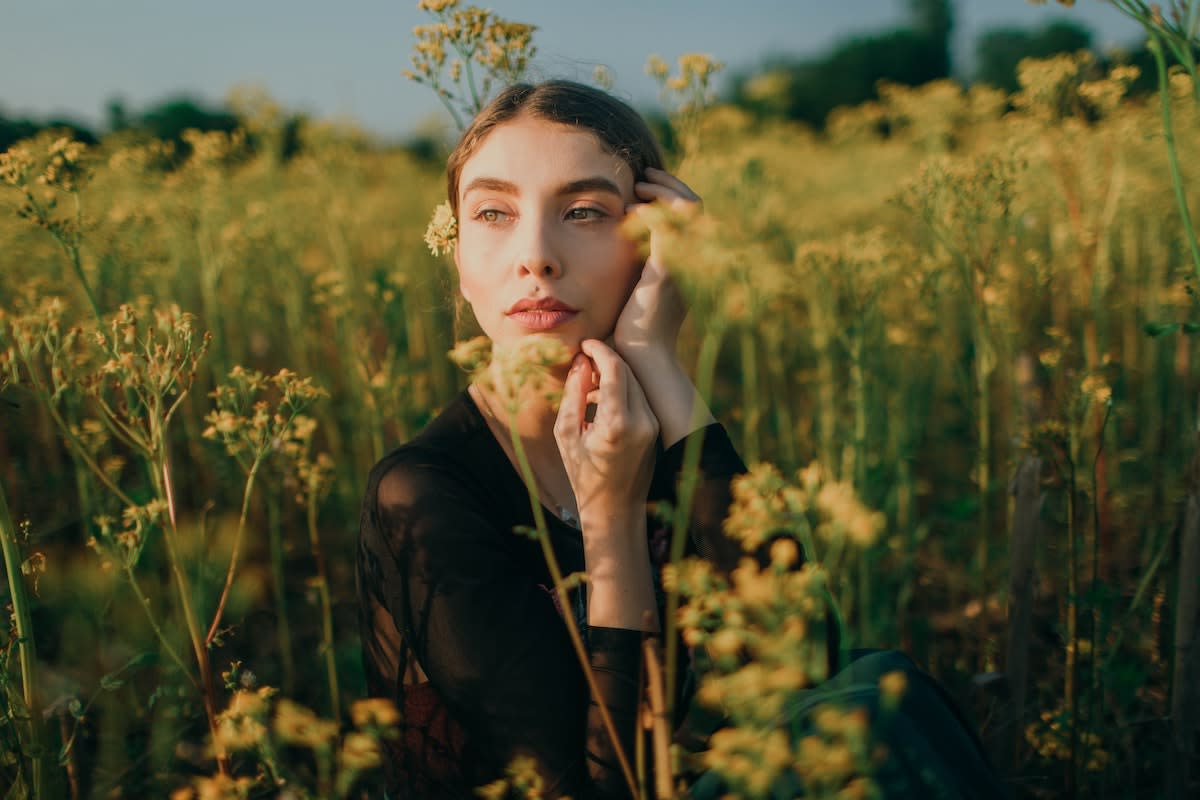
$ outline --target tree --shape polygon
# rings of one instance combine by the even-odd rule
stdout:
[[[238,118],[225,109],[208,109],[188,97],[175,97],[151,107],[137,116],[133,127],[144,129],[154,137],[179,143],[185,130],[192,129],[203,131],[212,131],[217,130],[231,132],[238,127]]]
[[[1045,58],[1061,53],[1089,49],[1092,44],[1092,32],[1072,22],[1055,21],[1036,31],[1016,28],[1004,28],[991,30],[983,33],[977,38],[974,82],[987,83],[1010,92],[1018,90],[1017,67],[1021,60],[1028,57]]]
[[[767,62],[757,73],[734,78],[732,101],[762,116],[782,116],[821,128],[828,113],[838,106],[859,104],[876,96],[876,88],[881,80],[910,86],[949,76],[951,68],[949,38],[952,27],[952,12],[949,0],[909,0],[911,23],[905,28],[842,40],[823,58],[807,60],[784,57]]]

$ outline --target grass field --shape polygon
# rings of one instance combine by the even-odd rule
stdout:
[[[1156,99],[1123,97],[1128,74],[1097,75],[1086,58],[1064,57],[1027,66],[1019,95],[944,83],[884,89],[880,102],[836,112],[824,135],[717,105],[692,118],[673,167],[705,199],[707,216],[680,235],[671,260],[694,306],[681,351],[711,386],[712,405],[748,462],[769,462],[795,487],[810,479],[853,491],[812,510],[815,548],[854,645],[901,647],[946,684],[972,713],[1017,786],[1029,796],[1149,797],[1162,791],[1168,746],[1180,542],[1198,408],[1193,274],[1172,185]],[[377,780],[375,743],[390,712],[362,704],[353,567],[360,500],[369,466],[420,428],[467,380],[445,355],[465,331],[456,322],[449,260],[429,255],[421,236],[445,186],[438,166],[371,145],[352,129],[308,124],[294,157],[280,157],[278,117],[247,115],[244,134],[196,134],[186,154],[115,136],[90,150],[45,136],[8,153],[0,206],[0,492],[13,623],[0,637],[0,783],[27,797],[159,797],[195,781],[201,797],[266,794],[275,779],[313,796],[356,796]],[[1179,161],[1187,174],[1200,162],[1200,121],[1188,76],[1172,78]],[[1024,695],[1001,679],[1026,663]],[[1009,621],[1016,608],[1029,615],[1027,629]],[[884,521],[854,526],[868,508]]]

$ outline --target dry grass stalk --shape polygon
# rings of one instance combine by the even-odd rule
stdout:
[[[655,791],[655,796],[660,800],[673,797],[672,777],[669,749],[671,737],[667,716],[662,669],[659,661],[659,657],[652,640],[646,639],[643,643],[643,653],[648,685],[648,698],[651,710]]]

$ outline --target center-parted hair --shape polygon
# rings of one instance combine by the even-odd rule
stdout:
[[[565,80],[551,80],[537,84],[518,83],[505,88],[479,112],[465,131],[447,161],[447,196],[452,210],[458,215],[458,185],[463,166],[490,132],[499,125],[514,119],[525,117],[581,128],[595,135],[605,150],[620,158],[631,167],[635,180],[641,179],[647,167],[663,168],[663,156],[657,141],[643,118],[627,104],[604,91],[587,85]]]

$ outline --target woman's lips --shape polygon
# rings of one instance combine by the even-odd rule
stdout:
[[[579,311],[561,308],[553,309],[531,309],[513,311],[507,315],[518,324],[527,329],[537,331],[550,330],[566,323],[577,315]]]

